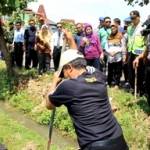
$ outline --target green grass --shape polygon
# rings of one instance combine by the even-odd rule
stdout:
[[[122,90],[112,88],[108,90],[109,92],[109,97],[112,97],[112,104],[116,106],[118,109],[116,113],[115,111],[115,115],[121,126],[126,139],[130,148],[130,150],[150,150],[150,116],[149,118],[150,113],[150,109],[144,97],[140,98],[136,103],[131,103],[135,100],[133,95]],[[28,89],[26,86],[17,88],[13,87],[15,89],[17,89],[17,91],[11,92],[9,89],[8,79],[7,79],[5,71],[5,66],[3,67],[2,68],[0,63],[0,78],[4,77],[4,81],[0,80],[0,85],[2,85],[2,88],[0,88],[1,94],[0,92],[0,97],[3,97],[3,99],[9,98],[9,103],[29,115],[40,124],[48,124],[48,123],[50,119],[50,111],[46,110],[46,108],[43,108],[39,111],[33,111],[41,102],[42,97],[42,93],[36,91],[32,92],[29,91],[33,89]],[[65,107],[62,107],[57,109],[57,111],[55,120],[54,124],[56,128],[58,128],[63,131],[64,134],[68,134],[72,136],[73,137],[75,137],[75,133],[69,116]],[[34,81],[34,75],[36,76],[36,80],[38,80],[39,85],[38,85],[34,88],[42,88],[47,85],[48,85],[51,80],[51,75],[47,76],[43,76],[39,78],[37,77],[35,72],[31,73],[23,70],[22,73],[20,71],[20,81],[23,81],[24,77],[24,76],[29,79],[28,82],[30,79],[30,75]],[[34,86],[34,82],[33,82],[32,86]]]
[[[122,90],[110,89],[109,89],[109,94],[111,98],[112,96],[112,103],[117,106],[118,110],[115,114],[123,130],[126,140],[127,140],[131,150],[148,150],[150,149],[149,145],[150,145],[149,139],[148,141],[150,134],[150,121],[149,119],[150,109],[144,97],[138,98],[137,102],[134,102],[134,97],[130,93],[126,93],[126,92]]]
[[[7,116],[7,115],[0,111],[0,143],[2,143],[6,145],[9,150],[20,150],[30,144],[36,147],[36,150],[42,150],[46,149],[46,147],[47,141],[45,140],[40,136],[36,133],[26,128],[18,123],[19,122],[14,121]],[[55,146],[54,148],[53,146],[53,150],[56,150]]]

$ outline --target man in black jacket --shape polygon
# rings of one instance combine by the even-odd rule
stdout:
[[[32,19],[30,19],[29,22],[29,26],[25,31],[24,35],[25,43],[25,50],[26,48],[25,53],[26,51],[25,56],[25,67],[26,69],[30,69],[31,63],[32,61],[32,67],[37,68],[38,63],[37,52],[35,49],[35,44],[36,32],[37,30],[35,26],[35,21]]]

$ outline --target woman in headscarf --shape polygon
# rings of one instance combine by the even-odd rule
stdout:
[[[98,69],[100,69],[100,58],[104,57],[103,56],[103,53],[100,42],[98,35],[97,35],[94,33],[93,32],[92,26],[88,24],[86,24],[84,28],[85,37],[82,38],[81,44],[79,50],[84,54],[85,58],[87,61],[87,65],[92,66]]]
[[[38,33],[37,37],[36,38],[36,48],[38,52],[39,66],[39,67],[38,71],[40,75],[43,75],[41,74],[49,70],[50,68],[51,51],[51,31],[50,33],[49,29],[47,25],[42,25],[41,29]]]

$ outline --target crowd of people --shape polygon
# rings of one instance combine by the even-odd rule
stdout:
[[[149,18],[144,24],[141,23],[140,18],[140,13],[136,10],[130,12],[130,17],[125,20],[125,26],[123,29],[120,25],[120,19],[116,18],[112,21],[110,17],[100,17],[100,23],[98,33],[94,33],[91,25],[78,23],[76,26],[77,32],[74,36],[74,40],[76,44],[76,50],[72,47],[61,54],[60,64],[57,72],[54,74],[51,87],[47,96],[46,105],[48,109],[54,109],[64,104],[67,108],[68,112],[71,117],[76,132],[79,145],[81,150],[130,150],[125,139],[121,128],[118,122],[115,118],[111,109],[107,91],[106,80],[110,87],[115,86],[120,86],[120,80],[123,72],[124,72],[125,84],[129,86],[131,90],[135,88],[135,78],[137,78],[137,90],[140,96],[146,93],[148,102],[150,105],[150,87],[149,83],[150,65],[150,22]],[[145,23],[146,27],[143,27]],[[107,75],[107,80],[105,75],[105,74]],[[144,89],[145,82],[146,84]]]
[[[39,25],[37,26],[34,19],[30,19],[28,27],[23,27],[21,21],[13,22],[9,22],[9,27],[6,34],[6,40],[11,56],[12,63],[12,67],[16,66],[22,69],[23,65],[23,57],[25,53],[25,68],[27,69],[34,68],[38,69],[38,73],[41,75],[45,72],[50,71],[51,66],[50,62],[53,57],[54,70],[57,71],[59,64],[61,56],[61,52],[65,49],[65,44],[67,39],[70,39],[66,36],[72,36],[72,40],[74,40],[74,47],[78,49],[84,56],[86,60],[88,65],[100,70],[107,75],[107,82],[110,87],[119,87],[121,84],[120,80],[124,76],[124,82],[123,86],[131,91],[134,91],[135,71],[134,59],[137,63],[137,58],[140,54],[140,61],[138,61],[137,76],[137,90],[140,96],[147,93],[148,97],[148,103],[150,104],[149,88],[146,83],[147,83],[145,71],[145,64],[143,61],[141,54],[143,54],[146,49],[148,45],[146,39],[146,35],[142,34],[144,27],[140,19],[140,14],[137,10],[133,10],[135,11],[130,12],[130,16],[124,20],[124,27],[121,26],[121,21],[118,17],[112,20],[110,17],[99,17],[99,24],[97,32],[95,32],[90,24],[86,23],[78,23],[75,25],[76,31],[74,35],[68,35],[70,34],[67,30],[63,28],[63,24],[61,22],[57,23],[57,32],[52,33],[48,25],[44,24],[44,19],[39,19]]]
[[[51,93],[48,97],[47,106],[50,109],[57,107],[63,104],[67,107],[74,124],[78,138],[79,144],[82,150],[117,150],[128,150],[128,147],[124,139],[122,131],[118,123],[112,113],[109,102],[107,92],[106,83],[107,81],[108,86],[117,88],[121,86],[121,77],[123,76],[125,81],[124,86],[129,88],[131,92],[134,91],[135,85],[135,78],[137,78],[137,91],[139,96],[146,95],[149,106],[150,104],[150,82],[149,78],[150,72],[150,18],[143,24],[140,19],[140,13],[136,10],[130,12],[129,17],[124,20],[124,27],[121,26],[121,22],[119,18],[112,19],[108,16],[99,18],[100,23],[97,32],[94,32],[93,27],[87,23],[76,23],[76,33],[73,35],[64,28],[61,22],[57,23],[57,31],[53,34],[43,20],[38,28],[37,27],[33,19],[29,19],[29,26],[25,29],[22,28],[21,22],[11,23],[9,25],[8,35],[6,41],[11,54],[12,62],[12,67],[16,66],[22,69],[23,65],[23,56],[25,52],[25,69],[36,68],[40,76],[45,72],[50,71],[50,66],[51,58],[53,58],[54,66],[55,71],[59,71],[59,74],[55,74],[52,82]],[[66,51],[65,47],[66,41],[71,49]],[[59,83],[63,78],[68,78],[63,82]],[[91,66],[90,67],[88,71],[87,66]],[[107,79],[105,78],[105,74],[107,75]]]

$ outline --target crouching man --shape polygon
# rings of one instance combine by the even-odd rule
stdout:
[[[78,50],[72,49],[65,51],[62,55],[59,69],[59,73],[55,73],[53,78],[51,90],[47,100],[47,105],[46,103],[48,109],[53,109],[54,107],[58,107],[62,105],[66,106],[69,114],[72,119],[74,125],[78,140],[79,145],[82,150],[128,150],[128,147],[125,141],[123,136],[122,129],[113,115],[110,104],[109,103],[106,85],[106,77],[101,72],[97,70],[92,73],[86,70],[86,61],[83,56],[84,55],[79,54]],[[67,79],[62,81],[61,81],[63,77]]]

